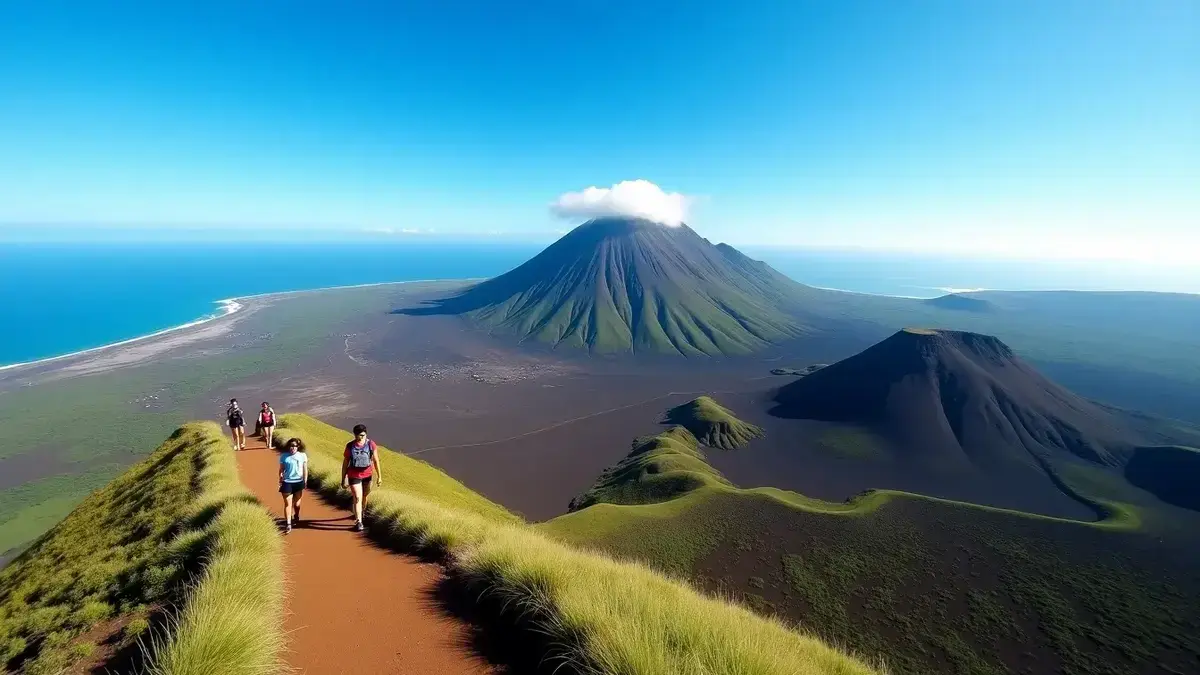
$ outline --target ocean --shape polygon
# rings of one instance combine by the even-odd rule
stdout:
[[[131,339],[219,315],[233,305],[221,301],[254,294],[395,281],[490,277],[509,270],[540,251],[541,244],[359,241],[348,243],[276,243],[200,244],[179,242],[88,244],[44,243],[0,243],[0,366],[58,356]],[[913,297],[933,297],[947,292],[977,289],[1032,290],[1058,289],[1097,290],[1154,290],[1200,292],[1198,272],[1176,273],[1119,266],[1046,264],[790,249],[744,248],[746,252],[805,284],[856,292]]]

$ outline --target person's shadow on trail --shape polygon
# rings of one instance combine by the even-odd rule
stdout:
[[[303,520],[293,525],[293,529],[307,529],[334,531],[349,530],[348,524],[342,524],[353,520],[352,515],[341,516],[343,517],[312,520]]]

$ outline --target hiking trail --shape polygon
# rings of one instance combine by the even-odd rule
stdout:
[[[283,575],[287,589],[282,620],[286,646],[281,658],[299,674],[382,673],[412,675],[497,675],[504,670],[491,664],[471,648],[471,626],[436,607],[435,590],[443,574],[440,566],[386,550],[372,543],[365,534],[350,531],[353,519],[349,511],[327,503],[311,489],[305,491],[301,510],[302,522],[284,538]],[[281,523],[283,518],[282,498],[278,491],[278,454],[259,438],[247,436],[247,449],[236,453],[242,481]]]

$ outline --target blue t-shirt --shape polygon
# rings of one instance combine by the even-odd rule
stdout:
[[[307,455],[303,452],[289,453],[285,452],[281,456],[280,462],[283,467],[283,480],[290,483],[301,482],[304,477],[304,469],[307,463]]]

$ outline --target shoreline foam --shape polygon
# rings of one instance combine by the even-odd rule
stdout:
[[[233,315],[246,307],[243,301],[313,292],[405,284],[458,281],[474,281],[482,278],[467,278],[465,279],[433,279],[371,283],[263,293],[239,296],[213,301],[219,308],[216,313],[182,324],[163,329],[147,334],[119,341],[64,354],[10,364],[0,365],[0,373],[12,369],[45,365],[57,361],[78,357],[108,349],[125,346],[201,325]]]
[[[213,302],[221,308],[217,313],[189,322],[125,340],[85,349],[65,354],[0,366],[0,372],[16,368],[35,366],[84,355],[107,349],[123,346],[168,334],[174,332],[198,326],[234,314],[244,308],[243,304],[237,302],[237,298],[222,299]]]

